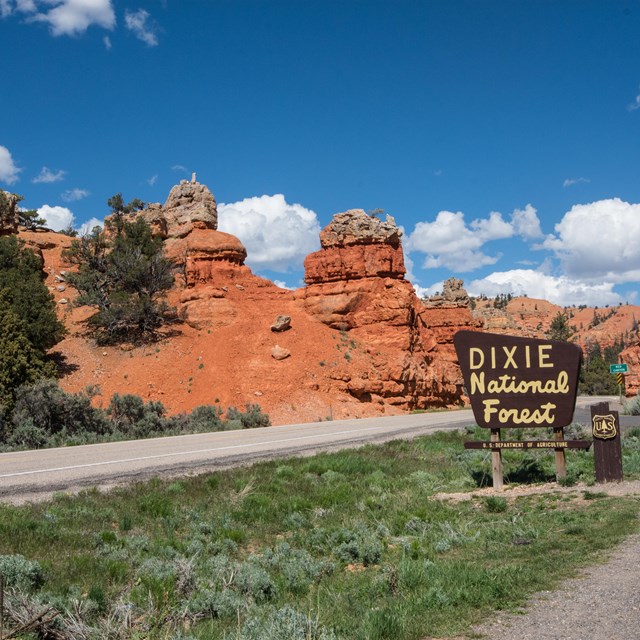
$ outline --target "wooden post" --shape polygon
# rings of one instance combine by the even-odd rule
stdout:
[[[555,452],[556,480],[565,479],[567,474],[566,469],[566,463],[565,448],[560,449],[556,449]],[[554,430],[554,439],[557,441],[564,441],[564,429],[562,427]]]
[[[607,402],[591,405],[592,428],[594,448],[594,457],[596,482],[603,483],[614,481],[621,481],[623,477],[621,441],[618,412],[609,410],[609,406]]]
[[[502,455],[501,448],[497,450],[493,450],[491,454],[492,460],[492,467],[493,489],[503,489],[503,470]],[[491,429],[491,442],[498,442],[501,440],[500,429]]]

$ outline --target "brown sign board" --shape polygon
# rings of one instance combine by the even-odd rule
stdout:
[[[599,403],[591,406],[592,429],[594,449],[594,456],[596,479],[598,483],[623,480],[621,441],[618,412],[610,410],[608,403]]]
[[[458,331],[454,337],[455,347],[476,422],[479,426],[492,429],[509,428],[560,428],[571,424],[575,406],[579,370],[582,351],[577,345],[560,341],[526,338],[472,331]]]

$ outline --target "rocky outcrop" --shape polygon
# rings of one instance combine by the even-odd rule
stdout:
[[[625,376],[625,393],[627,397],[632,397],[640,394],[640,334],[636,334],[633,343],[624,349],[620,354],[620,362],[628,365],[628,372]]]
[[[443,282],[443,290],[442,294],[437,294],[423,299],[422,302],[426,308],[468,308],[470,305],[470,299],[466,291],[463,287],[463,281],[452,277]]]
[[[191,181],[183,180],[172,188],[164,204],[156,203],[149,204],[142,212],[133,214],[133,217],[141,215],[151,227],[154,235],[166,239],[177,239],[184,238],[195,230],[217,230],[217,207],[215,198],[207,186],[198,182],[194,173]]]
[[[414,290],[404,278],[405,272],[403,253],[400,241],[401,232],[397,227],[392,217],[388,215],[385,222],[370,216],[360,209],[354,209],[334,216],[333,220],[320,234],[322,249],[307,256],[304,263],[306,288],[302,294],[307,311],[332,328],[347,330],[377,323],[396,325],[405,325],[409,311],[407,300]],[[390,289],[398,289],[398,295],[393,296]]]
[[[0,235],[7,235],[17,233],[19,224],[18,205],[20,198],[14,194],[0,190]]]
[[[393,217],[388,215],[384,222],[374,215],[368,215],[363,209],[354,209],[334,215],[332,221],[320,234],[321,246],[326,249],[333,247],[343,247],[355,245],[387,244],[396,247],[400,246],[401,231],[397,226]]]
[[[348,334],[354,345],[364,345],[364,371],[354,376],[348,365],[330,374],[344,390],[363,401],[384,403],[404,408],[424,408],[428,406],[452,404],[460,400],[462,393],[462,379],[455,360],[452,337],[457,328],[474,327],[460,282],[452,281],[447,287],[447,298],[440,300],[446,311],[444,315],[426,309],[418,298],[412,285],[406,280],[400,230],[389,215],[384,222],[368,215],[363,210],[351,210],[336,216],[320,234],[322,249],[305,259],[305,281],[308,286],[295,294],[303,302],[305,310],[324,324]]]
[[[184,180],[172,188],[163,207],[163,211],[167,226],[167,238],[183,237],[195,229],[209,229],[216,230],[218,221],[216,200],[210,190],[204,185],[196,181],[195,174],[190,182]]]

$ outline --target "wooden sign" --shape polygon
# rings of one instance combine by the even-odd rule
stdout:
[[[594,457],[596,481],[600,483],[623,480],[621,442],[618,412],[609,410],[609,406],[607,402],[591,405],[592,431],[594,447]]]
[[[466,449],[508,450],[515,450],[538,449],[549,450],[582,449],[587,450],[591,447],[591,442],[584,440],[540,440],[538,441],[472,441],[463,443]]]
[[[581,355],[581,350],[577,345],[558,341],[533,339],[471,331],[458,331],[454,337],[454,343],[477,425],[490,429],[547,427],[560,428],[571,423],[574,412]]]

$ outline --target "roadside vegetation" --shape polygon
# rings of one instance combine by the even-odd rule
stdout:
[[[161,401],[145,401],[134,394],[114,394],[105,409],[93,406],[92,400],[99,392],[99,387],[89,387],[83,392],[75,394],[63,391],[54,380],[43,379],[16,389],[14,408],[0,419],[0,451],[4,452],[25,449],[37,449],[103,442],[271,426],[270,420],[257,404],[247,404],[244,411],[232,406],[225,410],[217,404],[198,406],[190,412],[169,416]]]
[[[637,529],[638,499],[609,498],[595,488],[564,494],[477,497],[470,500],[447,499],[446,493],[470,491],[479,485],[490,456],[487,452],[463,450],[463,441],[480,434],[444,433],[432,436],[301,459],[280,460],[190,478],[155,480],[104,494],[92,489],[77,496],[59,495],[50,502],[17,507],[0,506],[0,569],[6,579],[5,622],[8,631],[48,610],[38,624],[39,637],[62,639],[285,640],[403,640],[461,635],[496,609],[518,608],[533,591],[550,588]],[[553,455],[505,452],[505,467],[533,475],[533,469],[551,472]],[[632,462],[640,475],[640,430],[624,438],[625,472]],[[590,481],[586,469],[593,462],[590,453],[572,452],[568,457],[569,472]]]
[[[44,283],[41,258],[28,248],[15,236],[0,237],[0,345],[0,423],[14,404],[16,391],[20,386],[34,382],[39,379],[54,376],[56,372],[55,366],[47,356],[47,350],[61,340],[65,333],[65,328],[56,316],[54,300]]]

